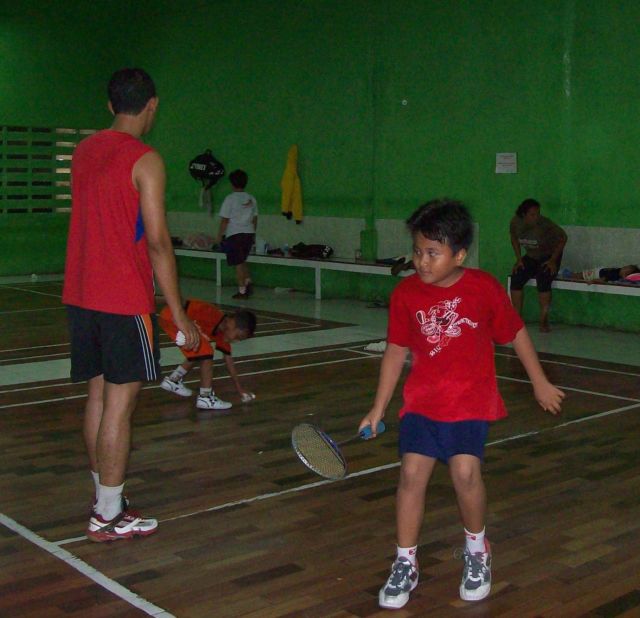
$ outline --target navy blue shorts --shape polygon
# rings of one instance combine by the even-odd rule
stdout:
[[[469,454],[483,460],[485,443],[488,435],[489,421],[475,420],[452,422],[438,422],[421,415],[413,413],[406,413],[401,420],[399,430],[399,453],[401,458],[404,453],[415,453],[434,458],[447,464],[450,457],[462,454]]]
[[[255,241],[255,234],[243,233],[239,233],[224,239],[222,245],[222,249],[226,255],[227,259],[227,264],[230,266],[235,266],[244,263],[249,255],[252,247]]]

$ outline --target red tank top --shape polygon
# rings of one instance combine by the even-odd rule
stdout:
[[[63,303],[109,313],[129,315],[152,313],[155,309],[152,269],[142,220],[138,192],[132,181],[132,168],[141,156],[153,149],[129,134],[105,129],[83,140],[74,151],[71,171],[72,185],[72,208],[67,246]]]

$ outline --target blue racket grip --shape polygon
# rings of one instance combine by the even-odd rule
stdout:
[[[372,434],[371,427],[368,425],[366,425],[359,434],[362,439],[366,440],[371,438]],[[379,434],[384,433],[386,427],[383,421],[379,421],[376,433]]]

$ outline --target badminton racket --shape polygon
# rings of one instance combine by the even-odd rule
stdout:
[[[336,479],[345,478],[347,471],[347,464],[340,447],[356,440],[367,440],[372,436],[371,428],[367,426],[357,434],[339,443],[335,442],[331,437],[316,426],[305,422],[294,427],[291,437],[292,446],[296,454],[302,463],[315,473],[329,479]],[[383,433],[387,429],[381,420],[377,427],[377,434]]]

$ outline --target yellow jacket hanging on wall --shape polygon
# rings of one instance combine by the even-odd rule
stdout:
[[[281,182],[282,196],[281,204],[282,214],[289,219],[294,218],[297,223],[301,223],[303,215],[303,207],[300,178],[297,171],[298,153],[298,149],[297,145],[292,145],[288,152],[286,165]]]

